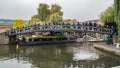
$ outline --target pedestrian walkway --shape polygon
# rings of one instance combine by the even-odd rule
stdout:
[[[120,66],[115,66],[117,67],[110,67],[113,68],[120,68]]]
[[[118,48],[115,46],[111,45],[107,45],[104,43],[98,44],[100,43],[95,43],[94,46],[96,48],[110,53],[120,56],[120,48]]]

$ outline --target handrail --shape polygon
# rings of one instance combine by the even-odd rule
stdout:
[[[64,31],[71,31],[69,30],[76,31],[88,31],[101,33],[112,34],[113,30],[112,32],[112,29],[108,28],[104,28],[99,26],[91,26],[77,25],[43,25],[41,26],[42,25],[38,26],[26,27],[25,28],[19,29],[14,29],[8,30],[6,31],[6,35],[9,36],[21,34],[25,34],[33,32],[42,31],[55,31],[59,30]]]

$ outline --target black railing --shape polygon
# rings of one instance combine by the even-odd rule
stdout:
[[[94,32],[108,34],[112,34],[113,33],[112,29],[108,28],[104,28],[100,26],[95,26],[97,27],[93,26],[89,26],[77,25],[41,25],[43,26],[40,25],[38,26],[25,27],[21,29],[16,28],[16,29],[7,30],[6,33],[7,36],[17,35],[20,34],[24,34],[33,32],[46,31],[59,31],[57,30],[66,31],[83,31],[84,32],[85,31]]]

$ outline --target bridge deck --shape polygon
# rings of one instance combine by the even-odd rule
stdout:
[[[6,31],[6,32],[8,36],[17,35],[26,34],[35,32],[46,31],[67,31],[70,32],[68,31],[79,32],[90,32],[95,33],[108,34],[112,34],[113,30],[112,32],[112,29],[107,28],[103,28],[98,26],[94,27],[96,26],[88,26],[74,25],[45,25],[41,26],[37,26],[27,27],[20,29],[13,29]]]

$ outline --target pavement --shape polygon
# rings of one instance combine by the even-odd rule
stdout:
[[[115,66],[117,67],[110,67],[113,68],[120,68],[120,66]]]
[[[120,46],[119,48],[114,45],[108,45],[104,43],[99,44],[101,43],[95,43],[94,46],[96,48],[110,53],[120,56]]]

